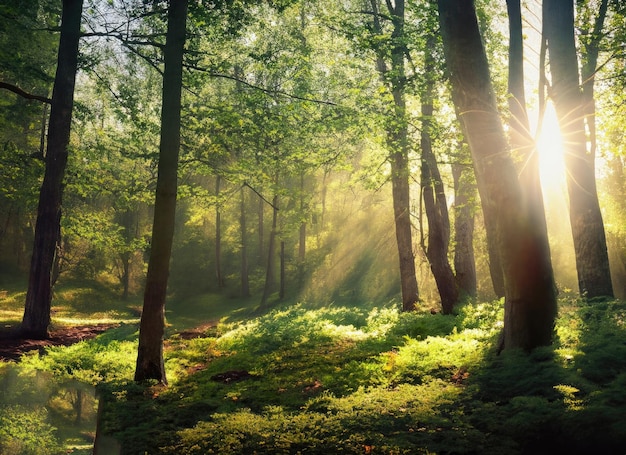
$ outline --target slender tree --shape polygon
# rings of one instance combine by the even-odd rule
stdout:
[[[220,174],[216,175],[215,191],[216,195],[215,220],[216,229],[215,238],[215,275],[218,288],[221,289],[225,286],[222,268],[222,223],[221,219],[222,213],[222,205],[220,201],[221,182],[222,178]]]
[[[395,224],[395,229],[399,260],[400,277],[403,311],[412,311],[419,300],[419,290],[416,276],[410,210],[409,155],[408,123],[405,94],[406,77],[405,72],[405,52],[406,48],[404,32],[405,20],[405,0],[397,0],[394,4],[386,2],[388,12],[392,25],[389,47],[389,55],[387,63],[387,49],[383,46],[377,48],[377,68],[382,80],[388,83],[393,99],[393,113],[387,121],[387,142],[389,150],[389,161],[391,169],[392,194]],[[382,15],[379,11],[378,0],[371,0],[372,30],[380,36],[384,35],[380,19]]]
[[[151,379],[167,384],[163,355],[164,315],[170,257],[175,224],[175,215],[178,178],[177,172],[180,143],[181,105],[183,55],[186,36],[186,25],[188,0],[171,0],[168,10],[168,14],[166,42],[163,50],[164,64],[161,121],[161,135],[151,248],[140,327],[138,354],[135,375],[135,381]]]
[[[74,97],[74,91],[78,61],[78,52],[82,11],[82,0],[64,0],[63,5],[57,67],[51,105],[48,135],[48,141],[45,159],[45,173],[40,193],[26,302],[21,327],[22,335],[29,338],[47,338],[49,326],[52,294],[51,277],[60,230],[61,211],[63,188],[63,181],[67,164]]]
[[[598,199],[595,174],[595,155],[587,149],[587,138],[585,128],[585,105],[579,79],[578,60],[574,32],[574,7],[573,0],[544,0],[543,5],[544,30],[549,57],[549,67],[552,78],[551,93],[564,141],[566,175],[569,197],[570,222],[573,236],[579,287],[580,294],[590,298],[604,296],[612,297],[613,294],[604,226]]]
[[[246,215],[246,210],[245,187],[243,184],[240,191],[240,218],[241,244],[241,265],[240,263],[241,271],[241,296],[245,298],[250,297],[249,271],[248,258],[248,245]]]
[[[425,83],[426,86],[422,94],[422,114],[421,147],[422,158],[421,165],[421,184],[425,210],[428,222],[428,243],[425,250],[438,290],[441,300],[443,314],[450,314],[459,299],[459,292],[453,271],[448,258],[448,254],[450,238],[450,223],[443,181],[441,177],[432,144],[431,131],[433,127],[433,105],[435,82],[433,75],[435,71],[433,58],[431,53],[435,43],[434,37],[428,37],[426,46],[424,70],[427,79]]]
[[[276,283],[275,271],[276,265],[276,241],[278,233],[278,210],[279,196],[275,194],[272,200],[272,221],[271,230],[269,236],[267,258],[265,283],[261,300],[260,305],[261,308],[267,308],[269,304],[268,301],[270,296],[275,289]]]
[[[543,234],[537,230],[525,205],[515,166],[508,149],[507,140],[498,111],[494,92],[490,78],[489,68],[479,29],[473,1],[438,0],[439,17],[444,44],[445,58],[455,104],[461,118],[471,151],[482,205],[491,210],[484,210],[484,216],[494,216],[497,236],[498,254],[502,265],[505,287],[505,318],[501,349],[521,348],[528,350],[551,343],[556,315],[556,298],[549,252],[544,249],[545,243],[537,240]]]

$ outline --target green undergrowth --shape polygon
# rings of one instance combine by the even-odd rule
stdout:
[[[1,380],[13,387],[12,400],[1,403],[0,419],[23,422],[9,427],[20,434],[38,434],[50,440],[51,453],[59,453],[59,429],[48,424],[50,412],[73,418],[72,408],[50,399],[63,391],[71,397],[73,383],[90,384],[104,405],[99,429],[123,454],[457,454],[626,453],[626,303],[618,301],[586,302],[562,299],[554,346],[535,350],[532,354],[514,351],[495,354],[503,313],[501,301],[463,305],[455,315],[446,316],[429,312],[401,313],[393,303],[379,308],[338,307],[310,308],[305,303],[277,309],[244,322],[226,319],[194,338],[185,332],[170,331],[165,347],[169,387],[132,382],[137,340],[137,324],[125,324],[96,338],[65,348],[49,348],[46,355],[29,354],[18,365],[2,365]],[[0,428],[0,441],[20,441],[19,435],[7,436],[4,423]],[[25,377],[46,386],[25,388]]]
[[[626,348],[624,328],[626,305],[618,301],[586,303],[563,300],[555,345],[529,354],[518,352],[494,353],[502,318],[501,301],[463,306],[455,316],[432,315],[428,312],[404,314],[391,307],[368,310],[347,307],[308,309],[304,304],[278,310],[245,323],[222,324],[198,340],[172,339],[167,355],[169,370],[178,372],[169,389],[133,385],[105,387],[107,410],[102,427],[121,444],[123,453],[208,454],[317,453],[446,454],[623,453],[626,446]]]

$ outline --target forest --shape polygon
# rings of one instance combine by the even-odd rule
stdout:
[[[149,0],[0,0],[0,455],[121,454],[625,454],[626,447],[626,3],[621,0]]]

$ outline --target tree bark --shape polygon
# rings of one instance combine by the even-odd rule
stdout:
[[[421,182],[424,205],[428,223],[428,244],[425,252],[439,292],[443,314],[450,314],[460,298],[454,274],[448,258],[448,254],[450,235],[450,224],[444,187],[433,150],[430,132],[432,126],[434,81],[430,78],[426,82],[426,88],[422,96],[422,111],[421,150],[422,154],[421,171]],[[433,74],[434,70],[432,58],[427,52],[425,59],[425,74]],[[430,39],[427,47],[434,46],[434,40]]]
[[[459,163],[453,163],[452,170],[454,185],[454,195],[455,239],[454,262],[455,277],[460,294],[470,297],[477,297],[477,281],[473,240],[475,222],[474,207],[474,200],[476,191],[475,186],[470,180],[468,176],[470,169]]]
[[[580,294],[589,298],[597,297],[613,297],[613,293],[604,226],[597,193],[595,174],[595,156],[587,151],[585,125],[585,110],[579,82],[578,62],[574,34],[574,15],[573,0],[544,0],[543,5],[543,17],[549,57],[549,66],[552,77],[552,97],[564,140],[565,163],[570,206],[570,221],[573,237]]]
[[[515,166],[508,149],[507,140],[497,108],[495,96],[490,78],[489,69],[479,30],[473,1],[438,0],[438,5],[446,62],[452,88],[453,99],[463,122],[473,159],[482,205],[490,210],[484,210],[486,217],[488,212],[495,217],[498,252],[501,261],[505,287],[505,312],[504,329],[501,348],[508,349],[520,348],[528,350],[551,343],[556,315],[556,298],[549,252],[544,250],[544,242],[538,241],[542,233],[536,229],[525,206]]]
[[[246,211],[245,208],[245,186],[242,186],[240,192],[241,197],[240,206],[240,219],[241,241],[241,295],[245,298],[250,297],[249,274],[248,260],[247,243]]]
[[[187,0],[171,0],[168,12],[168,26],[164,51],[164,66],[161,124],[161,136],[151,249],[140,326],[138,354],[134,381],[153,379],[167,385],[163,356],[164,313],[172,243],[174,232],[177,189],[177,172],[180,143],[182,73],[182,64],[186,32]]]
[[[541,250],[545,251],[550,259],[550,250],[542,189],[540,175],[539,158],[531,132],[527,114],[524,84],[524,71],[523,40],[521,10],[520,0],[507,0],[507,7],[509,19],[509,64],[508,81],[510,124],[510,143],[513,151],[519,153],[522,160],[519,176],[525,205],[537,235],[536,241],[541,244]],[[551,259],[544,264],[552,270]]]
[[[268,247],[268,251],[265,283],[260,305],[260,308],[267,308],[269,297],[274,290],[275,286],[275,265],[276,261],[275,254],[275,247],[277,232],[278,206],[278,195],[274,195],[272,203],[272,211],[273,215],[272,220],[272,227],[269,238]]]
[[[388,3],[388,9],[392,19],[393,25],[391,40],[391,70],[387,70],[387,64],[383,57],[384,53],[378,49],[377,68],[383,80],[388,79],[394,102],[393,117],[388,120],[387,133],[387,141],[389,149],[389,159],[391,171],[392,194],[397,245],[398,250],[402,301],[402,311],[412,311],[419,300],[419,292],[415,269],[415,260],[413,250],[412,227],[410,217],[410,195],[408,155],[409,151],[407,115],[404,88],[405,79],[404,58],[405,45],[404,41],[404,32],[405,10],[404,0],[397,0],[394,6]],[[377,0],[371,0],[374,30],[382,35],[382,29],[379,20]]]
[[[215,220],[216,226],[215,249],[215,259],[216,263],[215,268],[217,285],[218,289],[222,289],[224,286],[224,281],[222,272],[221,257],[222,244],[221,237],[221,205],[219,201],[221,186],[221,175],[216,175],[216,184],[215,188],[216,194],[216,216]]]
[[[265,243],[264,239],[265,235],[264,230],[264,210],[265,202],[263,198],[259,194],[258,207],[258,242],[259,246],[258,257],[258,264],[262,266],[265,259],[264,252],[265,254]]]
[[[21,334],[28,338],[44,339],[48,337],[52,294],[51,276],[57,243],[59,239],[64,175],[67,163],[78,56],[78,51],[82,10],[82,0],[63,0],[63,6],[57,66],[52,98],[44,178],[40,191],[27,294],[21,328]]]
[[[285,260],[286,260],[285,255],[285,244],[284,240],[281,240],[280,245],[280,278],[279,295],[279,299],[282,300],[285,298],[286,292],[286,276],[285,269],[286,265]]]
[[[502,266],[498,250],[497,237],[497,229],[495,225],[496,217],[491,204],[482,204],[483,222],[486,233],[486,243],[488,259],[488,265],[492,286],[494,293],[498,299],[505,297],[505,287]],[[460,125],[465,140],[469,145],[468,134],[465,128],[464,122],[458,107],[455,106],[457,119]]]

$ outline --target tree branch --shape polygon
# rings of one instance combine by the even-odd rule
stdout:
[[[202,71],[212,77],[217,77],[235,81],[240,83],[250,88],[261,91],[268,94],[275,95],[279,95],[294,99],[333,106],[338,106],[337,103],[330,101],[298,96],[281,90],[264,88],[246,81],[237,77],[221,73],[217,73],[213,72],[208,69],[187,64],[183,65],[189,69]]]
[[[0,81],[0,89],[5,89],[13,92],[22,97],[26,99],[32,100],[36,100],[45,103],[50,104],[53,102],[50,98],[29,93],[14,85],[6,82]]]

